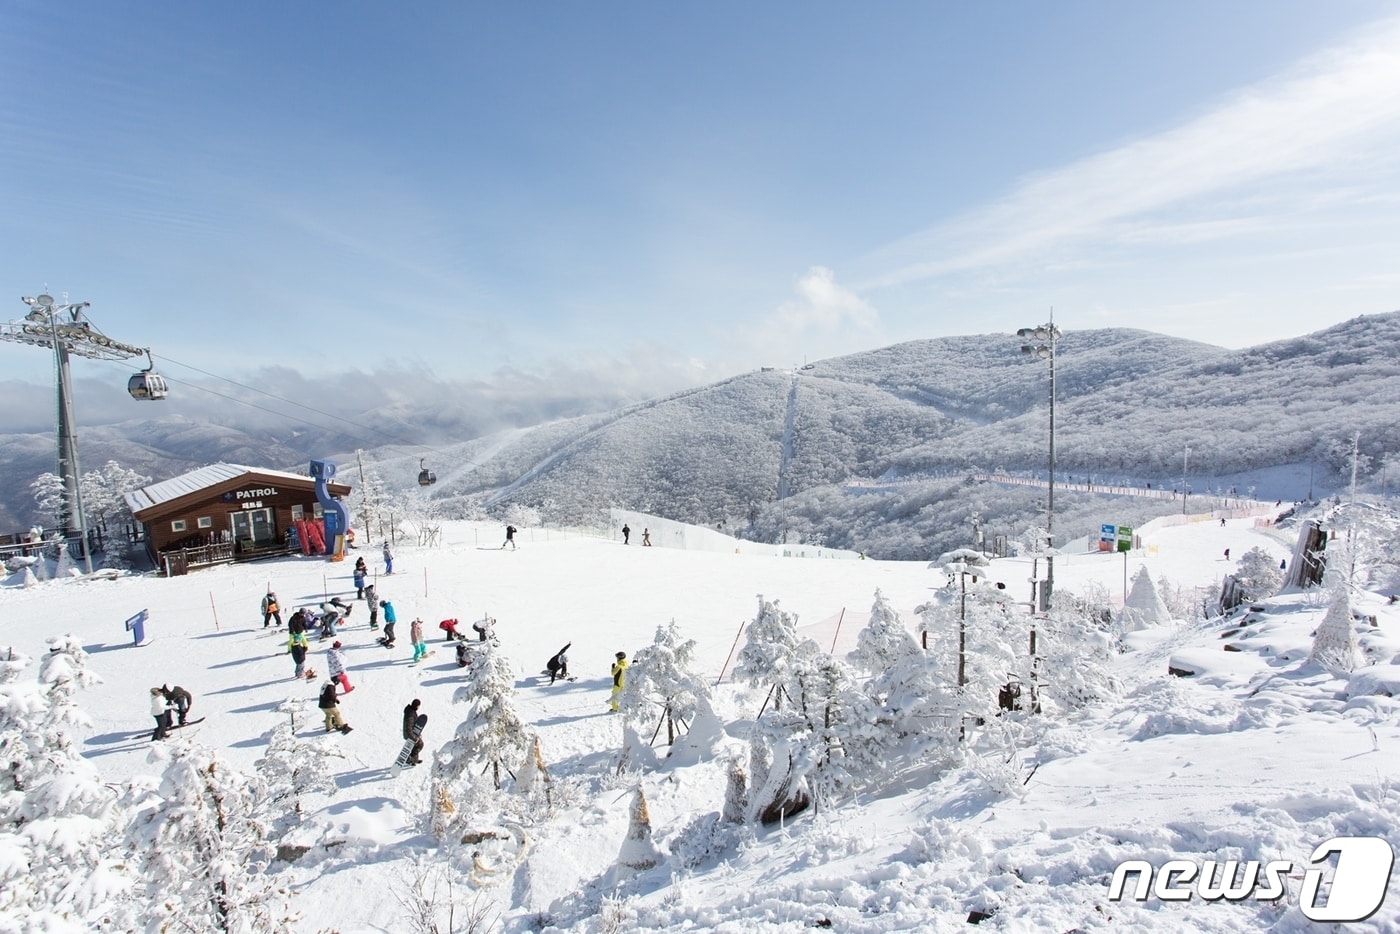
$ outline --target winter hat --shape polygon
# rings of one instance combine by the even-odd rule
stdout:
[[[620,660],[625,659],[627,653],[623,652],[616,652],[616,658]]]
[[[332,648],[338,649],[342,647],[342,643],[339,641],[334,641]]]
[[[411,703],[410,706],[414,708],[418,708],[421,703],[420,699],[415,698]]]

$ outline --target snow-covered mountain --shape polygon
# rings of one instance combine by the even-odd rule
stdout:
[[[389,414],[367,409],[346,423],[272,424],[262,412],[255,432],[238,429],[236,416],[217,422],[150,420],[82,430],[84,465],[113,460],[158,477],[220,459],[298,470],[310,456],[348,457],[359,447],[389,487],[412,489],[423,457],[440,481],[421,495],[442,501],[448,514],[468,516],[514,503],[535,508],[547,522],[590,522],[612,505],[724,529],[758,540],[799,540],[889,557],[929,556],[961,542],[960,529],[975,517],[989,535],[1019,536],[1043,511],[1043,493],[968,485],[965,478],[978,470],[1044,476],[1047,459],[1049,369],[1044,361],[1022,356],[1015,337],[984,335],[912,342],[787,370],[764,370],[629,406],[542,423],[523,422],[453,443],[438,436],[429,449],[385,443],[367,427],[392,424],[395,434],[470,422],[473,413],[454,413],[450,393],[427,402],[395,401]],[[1303,338],[1234,351],[1130,329],[1069,331],[1059,343],[1056,364],[1056,455],[1059,480],[1176,488],[1185,480],[1194,493],[1228,492],[1289,501],[1336,489],[1355,433],[1371,467],[1361,482],[1378,487],[1384,458],[1400,449],[1394,406],[1400,402],[1400,372],[1391,350],[1400,339],[1400,313],[1362,317]],[[1104,499],[1066,490],[1055,498],[1059,541],[1090,534],[1104,521],[1135,524],[1176,507],[1153,500]],[[0,440],[0,466],[22,479],[48,469],[46,436],[12,435]],[[0,519],[27,528],[33,507],[19,485],[4,490]]]

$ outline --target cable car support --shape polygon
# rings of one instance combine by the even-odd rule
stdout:
[[[145,355],[151,365],[128,381],[128,393],[137,400],[160,400],[169,393],[165,379],[155,372],[149,349],[137,347],[113,340],[95,329],[84,313],[90,302],[59,302],[51,295],[41,294],[36,297],[22,297],[31,310],[23,319],[0,324],[0,341],[50,348],[54,353],[57,390],[57,433],[58,473],[63,485],[63,500],[57,517],[60,534],[66,538],[75,526],[80,535],[86,572],[93,571],[87,532],[87,526],[79,490],[79,471],[69,358],[74,355],[90,359],[119,361]]]

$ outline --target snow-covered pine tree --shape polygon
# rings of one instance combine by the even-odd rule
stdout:
[[[1057,600],[1048,617],[1036,619],[1037,657],[1032,660],[1038,701],[1046,714],[1053,714],[1058,710],[1077,709],[1120,693],[1121,686],[1114,674],[1116,655],[1113,637],[1093,618],[1088,618],[1077,610],[1073,599]],[[1056,596],[1071,597],[1066,590]]]
[[[465,780],[470,782],[473,766],[479,766],[490,771],[494,788],[501,789],[503,782],[502,772],[510,767],[506,764],[521,762],[530,746],[532,734],[514,707],[515,674],[510,662],[499,648],[487,643],[473,664],[468,667],[468,681],[454,692],[453,702],[467,705],[467,710],[453,738],[439,749],[434,766],[436,776],[451,789]]]
[[[1350,672],[1358,666],[1358,650],[1351,615],[1349,594],[1346,588],[1339,587],[1322,621],[1315,632],[1310,659],[1333,671]]]
[[[100,917],[120,917],[119,903],[129,883],[121,869],[120,855],[112,843],[112,831],[123,822],[116,795],[78,750],[78,731],[90,724],[77,705],[77,691],[100,680],[85,668],[85,655],[77,641],[67,636],[49,640],[50,652],[42,659],[38,684],[18,684],[14,662],[7,666],[0,688],[0,916],[17,925],[14,930],[85,931]]]
[[[275,854],[258,814],[265,808],[266,788],[260,776],[244,774],[224,763],[212,749],[176,741],[151,754],[168,756],[157,798],[140,802],[128,832],[129,840],[141,863],[139,892],[146,906],[145,929],[152,934],[183,930],[255,934],[290,932],[295,916],[291,910],[288,891],[264,871]]]
[[[917,761],[930,743],[939,743],[948,740],[947,731],[939,728],[943,719],[939,715],[951,709],[955,704],[953,668],[939,669],[932,656],[924,652],[898,614],[881,592],[877,589],[868,625],[858,633],[856,650],[849,657],[854,665],[870,673],[864,691],[878,707],[878,716],[882,729],[880,740],[887,759],[894,766],[898,760]]]
[[[1117,628],[1120,633],[1138,631],[1166,624],[1171,620],[1170,612],[1165,603],[1159,596],[1145,564],[1133,575],[1131,588],[1117,620]]]
[[[782,686],[792,673],[800,642],[796,630],[796,617],[781,610],[777,601],[767,601],[760,596],[759,612],[747,628],[745,645],[740,651],[733,675],[735,679],[745,681],[754,687],[768,689],[767,703],[771,702],[775,708],[781,709],[784,700]],[[811,651],[818,651],[814,643]]]
[[[296,732],[297,722],[306,716],[307,700],[296,698],[280,704],[277,710],[287,716],[266,735],[268,740],[267,752],[254,765],[264,782],[268,793],[262,798],[267,811],[264,815],[280,832],[299,823],[302,817],[302,797],[309,794],[334,795],[338,789],[333,769],[328,768],[328,759],[345,757],[342,746],[324,735],[301,739]]]
[[[714,719],[710,688],[706,679],[693,670],[695,641],[684,639],[674,620],[658,627],[652,644],[638,651],[631,662],[618,704],[626,719],[635,725],[641,736],[656,735],[664,723],[666,729],[666,746],[674,745],[678,734],[678,725],[684,730],[699,717]]]

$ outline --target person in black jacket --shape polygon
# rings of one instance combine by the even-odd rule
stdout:
[[[549,659],[546,667],[550,675],[550,685],[554,684],[557,679],[568,679],[567,658],[566,654],[572,643],[570,642]]]
[[[172,688],[163,685],[161,690],[167,700],[174,708],[178,715],[178,725],[183,726],[187,724],[189,710],[192,706],[192,695],[185,689],[178,685]]]
[[[348,733],[352,729],[344,721],[338,709],[339,698],[335,682],[329,681],[323,686],[318,705],[325,717],[326,731],[338,730],[343,733]]]
[[[411,703],[405,706],[403,716],[403,737],[405,741],[415,740],[413,733],[419,713],[421,701],[415,698]],[[425,744],[420,734],[416,739],[410,754],[409,764],[421,764],[420,754]]]

